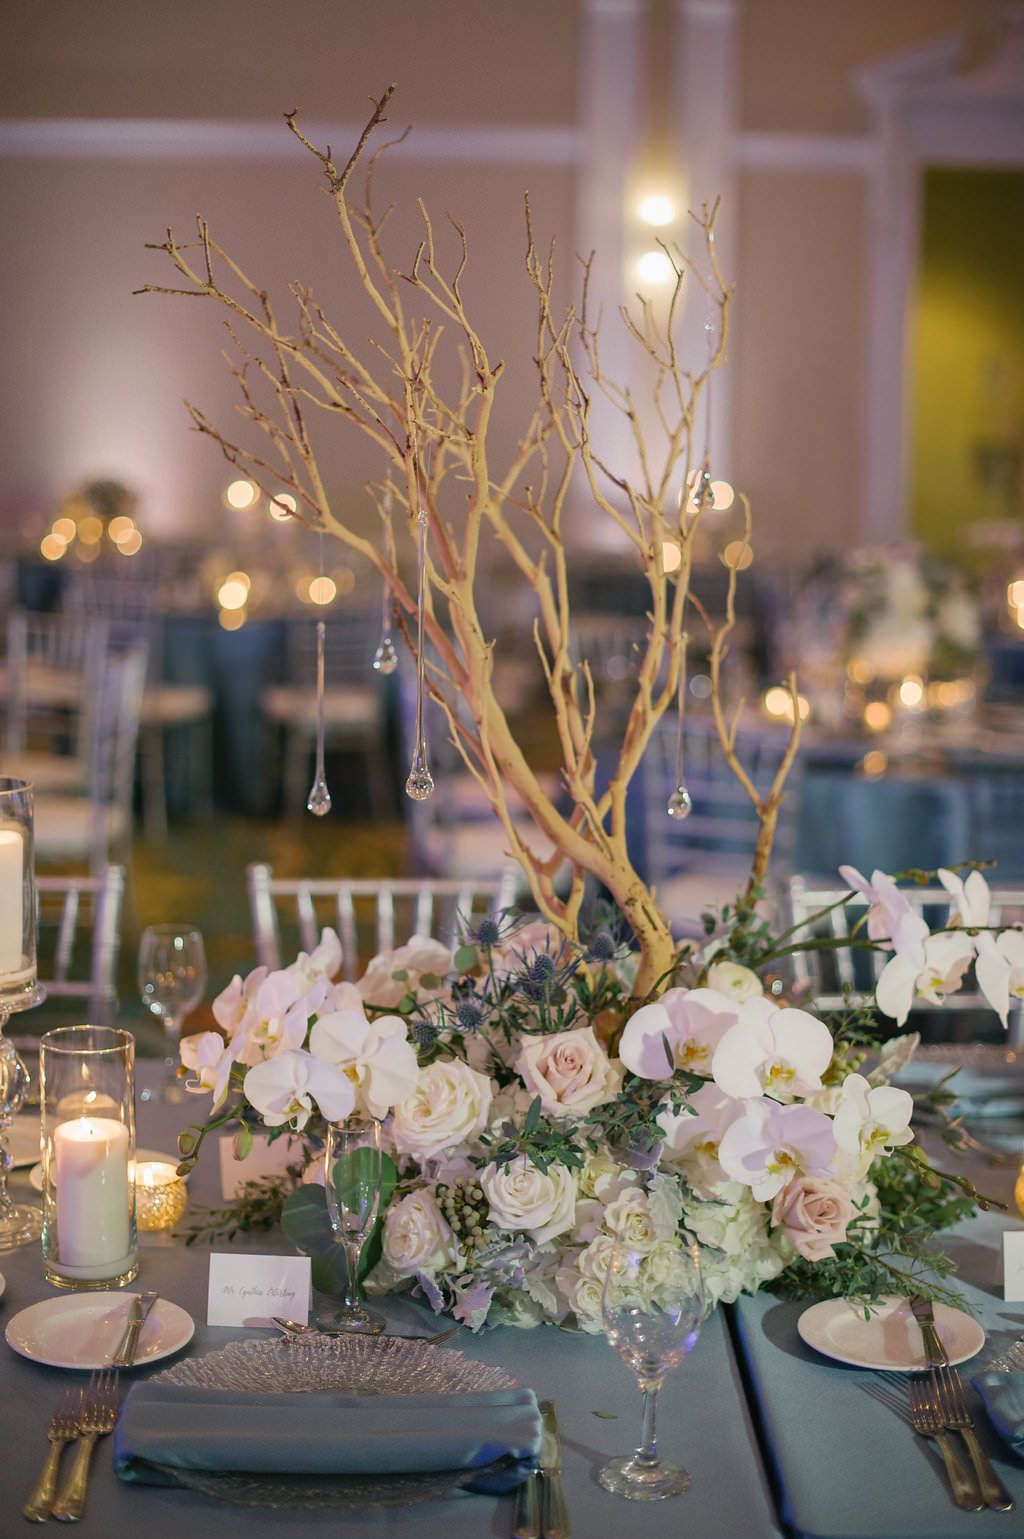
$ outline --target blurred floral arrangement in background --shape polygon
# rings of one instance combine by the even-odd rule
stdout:
[[[810,700],[815,717],[828,726],[861,715],[865,701],[911,679],[921,688],[911,691],[912,704],[944,711],[974,701],[983,658],[981,607],[965,574],[954,564],[911,544],[863,547],[817,561],[795,591],[782,626],[782,650],[789,666],[799,668],[801,687]]]
[[[951,1268],[932,1246],[933,1235],[983,1202],[969,1182],[936,1171],[913,1139],[913,1097],[890,1081],[915,1053],[917,1034],[891,1035],[918,997],[940,1005],[972,967],[1004,1022],[1009,996],[1024,994],[1024,935],[989,931],[982,874],[939,873],[952,900],[949,924],[932,935],[892,878],[843,867],[844,880],[871,905],[854,943],[890,952],[874,1002],[821,1018],[784,995],[779,967],[801,936],[710,924],[708,941],[683,953],[675,976],[646,1001],[632,998],[637,956],[624,942],[615,910],[593,911],[579,943],[568,943],[549,923],[507,915],[483,919],[449,947],[426,937],[374,958],[358,983],[332,982],[343,957],[334,932],[286,968],[236,977],[213,1005],[220,1031],[187,1038],[180,1048],[190,1091],[213,1096],[212,1121],[183,1135],[185,1164],[193,1163],[209,1128],[239,1122],[235,1153],[245,1155],[256,1127],[303,1140],[302,1179],[283,1205],[284,1226],[301,1249],[317,1252],[316,1285],[328,1290],[332,1239],[323,1196],[322,1127],[357,1112],[382,1119],[389,1156],[377,1235],[366,1252],[368,1291],[412,1291],[469,1325],[555,1323],[599,1331],[602,1285],[611,1245],[621,1235],[649,1254],[648,1273],[672,1266],[681,1229],[698,1238],[711,1304],[768,1286],[814,1297],[934,1291]]]

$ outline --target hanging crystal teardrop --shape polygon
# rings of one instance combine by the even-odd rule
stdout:
[[[398,666],[398,655],[390,634],[390,613],[389,590],[385,584],[382,602],[381,636],[380,641],[372,660],[372,668],[383,675],[391,675]]]
[[[416,695],[415,745],[412,763],[405,787],[406,793],[413,801],[427,800],[434,790],[434,782],[428,767],[426,743],[423,728],[423,709],[425,688],[424,638],[425,570],[425,550],[427,515],[421,508],[418,514],[417,674]]]
[[[679,784],[671,794],[668,800],[666,810],[670,817],[677,820],[685,819],[691,813],[693,804],[691,795],[685,785]]]
[[[326,624],[321,619],[317,624],[316,726],[316,761],[314,781],[308,796],[306,806],[308,811],[315,816],[322,817],[331,811],[332,799],[325,779],[324,766],[324,712]]]
[[[372,666],[375,671],[385,675],[393,674],[398,665],[398,655],[390,635],[385,634],[379,644],[372,660]]]
[[[706,467],[700,471],[695,483],[692,498],[697,511],[714,506],[715,498],[710,470]]]

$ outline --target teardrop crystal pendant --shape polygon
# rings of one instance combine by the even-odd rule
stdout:
[[[393,674],[398,665],[398,655],[390,635],[384,634],[379,644],[372,660],[372,666],[375,671],[385,675]]]
[[[699,472],[694,485],[692,496],[692,500],[697,512],[714,506],[715,498],[710,470],[706,467]]]
[[[426,512],[421,508],[418,514],[417,670],[415,732],[415,745],[412,763],[405,787],[406,794],[414,801],[426,801],[434,791],[434,781],[429,771],[423,723],[423,712],[425,688],[424,644],[425,571]]]
[[[381,674],[390,675],[395,671],[398,665],[398,655],[390,634],[390,596],[388,586],[385,584],[382,600],[381,633],[380,641],[372,660],[372,668]]]
[[[667,813],[671,818],[679,820],[685,819],[692,810],[692,798],[685,785],[679,784],[671,794],[668,800],[666,809]]]
[[[429,798],[435,788],[434,781],[427,766],[425,756],[421,758],[418,753],[407,778],[405,787],[406,793],[412,800],[423,801]]]
[[[306,806],[308,811],[315,816],[322,817],[331,811],[332,799],[324,777],[324,739],[325,735],[324,714],[326,624],[321,619],[317,624],[316,724],[316,763],[314,781],[308,796]]]

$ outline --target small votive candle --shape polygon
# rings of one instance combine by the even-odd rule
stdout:
[[[183,1215],[187,1206],[187,1189],[184,1181],[178,1174],[174,1164],[152,1161],[136,1163],[134,1171],[137,1228],[146,1232],[173,1228]]]

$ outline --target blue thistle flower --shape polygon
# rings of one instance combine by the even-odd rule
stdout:
[[[414,1019],[410,1025],[410,1033],[417,1046],[424,1050],[428,1050],[434,1047],[438,1038],[438,1029],[429,1021],[422,1019]]]
[[[473,933],[473,938],[477,945],[487,948],[491,948],[497,945],[500,939],[500,926],[496,920],[488,916],[481,920]]]
[[[614,958],[617,948],[615,940],[609,931],[601,930],[594,935],[590,941],[586,953],[587,959],[596,962],[605,962],[610,961]]]
[[[455,1016],[459,1029],[464,1032],[472,1032],[477,1030],[483,1022],[484,1016],[484,1010],[476,999],[462,999],[455,1008]]]

